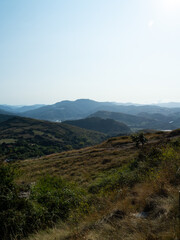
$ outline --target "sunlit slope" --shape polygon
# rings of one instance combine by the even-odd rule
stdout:
[[[98,174],[120,167],[131,160],[138,154],[138,150],[132,142],[130,136],[123,136],[121,137],[115,137],[111,138],[104,142],[98,145],[86,148],[58,153],[34,159],[30,159],[22,161],[17,163],[18,167],[24,174],[21,178],[22,182],[23,181],[31,182],[36,180],[36,178],[47,173],[53,175],[61,176],[71,181],[76,181],[86,185],[90,183]],[[149,140],[149,144],[155,144],[160,141],[168,141],[169,133],[159,132],[155,133],[150,133],[145,135]]]

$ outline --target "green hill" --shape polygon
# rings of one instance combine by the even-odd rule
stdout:
[[[63,122],[65,123],[83,128],[87,129],[92,130],[98,131],[110,135],[108,136],[125,135],[131,133],[131,131],[129,127],[122,123],[116,121],[112,119],[102,119],[97,117],[93,117],[91,118],[82,119],[78,120],[68,121]]]
[[[35,157],[56,152],[59,152],[72,149],[76,149],[96,144],[104,140],[106,137],[104,134],[79,128],[77,127],[59,123],[54,123],[25,118],[17,117],[12,117],[6,121],[0,122],[0,154],[1,158],[23,159],[30,157]]]

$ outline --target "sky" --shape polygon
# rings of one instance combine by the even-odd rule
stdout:
[[[180,102],[180,0],[51,0],[0,0],[0,104],[22,105],[41,104],[50,104],[64,100],[75,100],[81,98],[85,98],[102,101],[145,103]]]

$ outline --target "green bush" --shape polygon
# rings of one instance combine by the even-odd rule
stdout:
[[[141,133],[132,135],[131,136],[132,141],[135,143],[137,148],[139,148],[140,143],[141,144],[143,149],[144,144],[148,142],[147,138],[146,138],[142,132]]]
[[[131,171],[127,165],[125,168],[121,169],[109,174],[107,173],[103,176],[90,185],[88,189],[89,193],[91,193],[95,194],[101,192],[117,189],[117,188],[125,186],[131,187],[136,183],[140,181],[140,176],[139,176],[137,171]]]
[[[6,240],[17,238],[21,238],[19,237],[23,235],[24,228],[26,224],[26,219],[25,208],[29,208],[28,203],[25,199],[19,197],[19,190],[16,184],[14,183],[15,171],[10,165],[1,165],[0,168],[0,233],[1,239],[8,239]]]
[[[41,228],[45,228],[54,224],[58,220],[65,220],[69,217],[71,209],[79,209],[79,211],[83,211],[87,210],[88,205],[85,197],[84,192],[73,185],[66,182],[60,178],[47,176],[40,179],[32,188],[30,194],[30,198],[24,198],[21,196],[20,187],[15,184],[14,181],[16,171],[9,165],[1,165],[0,168],[0,239],[3,240],[21,239],[22,237],[26,237],[28,234]]]
[[[69,184],[61,179],[61,178],[46,176],[46,177],[41,178],[37,184],[32,188],[31,193],[31,200],[39,204],[43,207],[44,211],[45,220],[48,223],[57,221],[59,219],[66,220],[69,215],[71,209],[78,207],[83,200],[83,196],[82,192],[77,190],[74,186]]]

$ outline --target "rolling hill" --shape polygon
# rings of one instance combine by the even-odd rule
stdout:
[[[76,149],[96,144],[102,141],[106,138],[106,135],[98,132],[83,129],[65,124],[59,123],[54,123],[43,121],[25,118],[19,117],[12,117],[0,123],[0,153],[1,159],[9,158],[14,159],[22,159],[30,157],[35,157],[52,153],[59,152],[71,149]]]
[[[125,135],[130,134],[131,132],[130,128],[123,123],[121,123],[112,119],[104,119],[97,117],[92,117],[90,118],[83,119],[77,120],[67,121],[63,122],[65,123],[83,128],[100,132],[104,133],[110,136]]]

